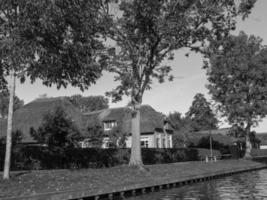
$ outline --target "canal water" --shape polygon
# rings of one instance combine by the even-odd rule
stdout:
[[[227,177],[204,182],[197,183],[167,190],[163,190],[134,197],[129,198],[128,200],[226,200],[253,199],[251,200],[257,199],[255,200],[267,199],[267,169],[262,170],[244,173],[239,174]]]

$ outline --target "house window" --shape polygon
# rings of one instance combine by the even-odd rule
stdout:
[[[147,137],[143,138],[141,138],[141,148],[148,148],[149,142]]]
[[[115,127],[117,126],[117,122],[115,121],[107,121],[109,122],[104,122],[104,128],[105,132],[106,130],[110,130]]]
[[[156,138],[156,148],[160,148],[160,138]]]
[[[103,138],[102,144],[102,148],[109,148],[110,146],[110,139],[108,137],[104,137],[106,138]]]
[[[171,136],[168,136],[168,140],[167,147],[170,148],[171,146]]]
[[[169,123],[167,121],[164,125],[164,129],[171,129],[171,127]]]
[[[162,140],[162,148],[166,148],[166,141],[164,137]]]
[[[84,139],[84,140],[79,142],[81,148],[88,148],[92,147],[92,146],[89,140],[88,139]]]

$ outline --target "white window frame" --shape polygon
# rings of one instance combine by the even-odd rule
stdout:
[[[104,123],[104,131],[106,131],[110,130],[115,127],[117,127],[117,122],[115,121],[107,121],[105,122]]]
[[[156,137],[156,148],[160,148],[160,142],[161,142],[159,137]]]
[[[149,138],[147,137],[141,137],[141,142],[140,140],[141,145],[140,143],[141,147],[142,148],[149,148]],[[143,146],[142,144],[143,142]]]
[[[166,138],[164,136],[162,139],[162,148],[167,148],[166,145]]]
[[[167,137],[167,148],[171,148],[171,136],[169,134]]]

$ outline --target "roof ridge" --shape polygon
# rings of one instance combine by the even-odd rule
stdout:
[[[84,113],[82,114],[85,115],[95,114],[99,112],[108,111],[120,109],[124,109],[129,107],[126,106],[124,107],[119,107],[107,108],[93,111]]]
[[[51,97],[37,98],[33,100],[26,104],[24,105],[26,105],[37,102],[46,102],[60,100],[65,100],[69,102],[70,102],[66,97],[62,96],[58,97]]]
[[[95,114],[106,111],[109,111],[121,109],[132,109],[128,106],[122,106],[118,107],[113,107],[102,109],[89,112],[83,113],[81,114],[85,115],[88,115]],[[160,114],[160,112],[156,111],[151,105],[147,104],[142,104],[141,107],[149,107],[151,108],[156,112]]]

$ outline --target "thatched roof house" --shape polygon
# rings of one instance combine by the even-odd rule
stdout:
[[[111,108],[97,111],[88,113],[85,113],[83,117],[84,118],[85,126],[87,127],[92,125],[94,124],[96,118],[100,122],[102,123],[116,121],[118,126],[121,127],[122,132],[130,134],[131,132],[131,109],[127,107],[121,107],[119,108]],[[142,107],[141,105],[141,112],[140,116],[141,120],[140,128],[141,130],[141,134],[147,134],[151,133],[152,134],[156,130],[162,131],[163,130],[164,122],[164,116],[160,113],[154,110],[151,106],[147,105],[143,105]],[[168,131],[173,131],[170,129],[168,129]]]
[[[151,106],[147,105],[143,105],[141,108],[140,118],[141,118],[140,128],[141,136],[141,144],[145,147],[153,147],[153,148],[157,147],[161,148],[166,147],[172,147],[172,136],[173,130],[166,125],[167,124],[162,114],[154,110]],[[103,127],[104,131],[110,131],[113,127],[117,127],[121,133],[128,135],[128,138],[126,142],[126,147],[131,147],[131,109],[128,107],[122,107],[120,108],[113,108],[101,110],[84,114],[84,123],[86,127],[92,126],[96,123],[96,119]]]
[[[30,128],[32,127],[36,129],[42,124],[44,115],[54,111],[56,107],[61,106],[69,117],[80,130],[82,134],[86,137],[86,128],[94,126],[96,122],[100,123],[103,127],[104,131],[109,130],[116,126],[117,130],[122,134],[131,135],[131,109],[127,107],[115,108],[106,109],[83,114],[69,101],[63,97],[56,98],[45,98],[32,101],[14,112],[13,125],[13,131],[20,130],[23,134],[22,143],[35,143],[34,139],[30,136]],[[143,105],[141,108],[141,144],[143,140],[147,144],[146,140],[149,140],[149,147],[155,147],[157,141],[161,143],[158,146],[168,146],[166,142],[172,142],[171,134],[174,132],[167,127],[162,114],[156,111],[150,105]],[[0,138],[6,135],[7,123],[6,119],[0,119]],[[156,138],[160,135],[164,135],[160,137],[160,141]]]
[[[14,112],[13,125],[13,129],[14,131],[18,130],[22,131],[23,135],[22,143],[29,143],[34,142],[33,138],[30,135],[29,131],[31,127],[38,128],[41,124],[43,120],[43,116],[48,113],[54,111],[56,107],[61,106],[69,117],[73,120],[77,127],[82,130],[83,126],[82,115],[78,109],[71,104],[67,99],[62,97],[56,98],[48,98],[38,99],[31,102],[22,107]],[[0,120],[0,138],[6,135],[7,124],[6,120]]]

